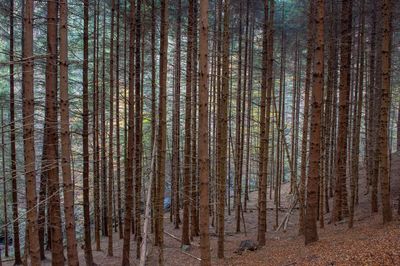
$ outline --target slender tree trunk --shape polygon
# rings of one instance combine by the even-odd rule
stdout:
[[[116,43],[116,101],[115,99],[116,105],[116,118],[115,116],[116,122],[116,149],[117,157],[116,155],[117,165],[117,197],[118,205],[117,203],[118,224],[119,238],[123,240],[123,227],[122,214],[121,191],[121,156],[120,133],[120,15],[121,17],[120,10],[120,0],[117,0],[116,13],[117,13]]]
[[[182,10],[181,1],[178,0],[177,7],[177,12],[175,42],[176,42],[175,49],[175,80],[174,95],[173,118],[173,123],[172,136],[173,140],[172,145],[172,169],[173,193],[174,205],[172,209],[175,216],[175,228],[178,229],[180,221],[179,206],[180,197],[179,195],[180,173],[180,102],[181,70],[181,22]],[[190,175],[190,124],[186,128],[186,122],[188,118],[185,118],[185,157],[184,173],[185,177]],[[188,188],[184,196],[185,198],[189,198]],[[190,114],[191,110],[190,109],[185,111]],[[189,235],[189,231],[187,227],[187,236]],[[189,135],[186,130],[189,127]],[[192,75],[190,71],[188,75]],[[189,117],[189,123],[190,121],[190,115]],[[187,212],[187,218],[189,217]]]
[[[191,120],[192,94],[192,76],[193,30],[193,22],[194,18],[193,9],[193,0],[190,0],[188,8],[187,49],[186,76],[186,85],[185,108],[185,134],[184,155],[185,153],[184,161],[183,206],[183,213],[182,236],[182,245],[190,245],[189,230],[190,200],[194,200],[190,196],[190,181],[192,172],[191,171],[191,165],[193,168],[191,157]],[[175,208],[178,213],[176,219],[179,219],[179,208]],[[181,1],[179,0],[179,8]],[[178,203],[176,206],[179,207]]]
[[[198,84],[198,42],[197,38],[198,34],[198,5],[197,1],[194,1],[193,6],[193,47],[192,58],[193,61],[192,66],[193,70],[192,71],[192,113],[192,149],[191,147],[192,157],[191,192],[192,203],[191,212],[191,237],[199,236],[199,188],[198,161],[198,139],[197,120],[198,102],[197,98],[198,90],[197,88]]]
[[[230,70],[229,67],[229,31],[230,11],[229,9],[230,5],[228,0],[225,0],[224,5],[223,31],[222,48],[222,72],[223,74],[220,95],[218,105],[218,115],[219,133],[220,139],[218,140],[219,148],[219,153],[218,151],[219,158],[217,158],[218,166],[218,177],[217,181],[218,193],[218,246],[218,258],[224,258],[224,246],[225,224],[224,218],[225,216],[225,201],[226,187],[227,153],[228,121],[227,117],[228,111],[229,85]]]
[[[11,175],[12,202],[13,234],[14,256],[14,262],[16,266],[22,263],[20,251],[19,229],[18,208],[17,178],[16,153],[16,146],[15,123],[15,100],[14,83],[15,85],[14,76],[14,64],[10,64],[10,81],[9,79],[10,87],[10,101],[9,105],[10,117],[10,133],[11,155]],[[10,62],[14,62],[14,0],[10,0],[10,58]]]
[[[340,77],[339,106],[339,122],[337,148],[337,166],[336,177],[333,221],[336,222],[341,220],[345,211],[345,207],[347,206],[347,196],[347,192],[345,192],[347,189],[346,182],[347,148],[348,120],[350,76],[351,46],[352,4],[352,0],[345,0],[342,5],[341,28],[341,36]]]
[[[309,0],[309,17],[307,33],[307,47],[306,70],[305,91],[304,102],[303,123],[302,136],[301,151],[302,149],[301,158],[301,170],[299,196],[300,207],[299,222],[299,234],[305,234],[305,198],[306,186],[307,164],[308,135],[309,127],[309,107],[310,95],[311,73],[314,45],[313,41],[314,37],[314,21],[313,19],[315,15],[314,7],[315,7],[314,0]]]
[[[45,133],[47,137],[46,154],[46,172],[48,180],[48,190],[50,218],[49,224],[51,233],[51,241],[52,263],[59,265],[64,263],[61,222],[59,185],[58,156],[58,127],[57,129],[58,120],[57,107],[58,109],[57,98],[57,46],[58,42],[57,37],[57,26],[58,4],[54,1],[47,1],[47,52],[49,55],[46,61],[46,104]]]
[[[209,240],[208,197],[208,167],[209,163],[208,146],[208,85],[208,0],[202,0],[200,3],[200,11],[199,58],[199,70],[200,72],[199,87],[199,160],[200,202],[199,200],[200,214],[200,243],[201,265],[206,266],[211,265],[210,246]]]
[[[34,131],[34,92],[33,88],[34,76],[33,41],[33,21],[34,5],[32,0],[27,0],[24,2],[23,31],[23,58],[27,58],[23,64],[23,125],[25,174],[26,186],[26,200],[28,213],[27,214],[27,230],[29,238],[29,253],[31,258],[30,262],[34,266],[40,265],[40,249],[37,243],[39,243],[38,232],[36,202],[37,202],[36,193],[35,170],[35,154]]]
[[[107,215],[108,246],[107,255],[109,256],[113,256],[113,180],[114,176],[113,147],[113,132],[114,126],[113,119],[114,89],[114,26],[115,0],[111,0],[111,25],[110,40],[110,71],[110,75],[109,84],[110,88],[109,97],[109,130],[108,134],[109,138],[109,150],[108,157],[109,155],[108,166],[108,186]]]
[[[259,195],[258,200],[259,204],[258,231],[258,241],[260,246],[265,246],[265,234],[267,229],[266,210],[267,204],[266,199],[267,177],[269,143],[270,121],[270,117],[273,86],[273,52],[274,20],[273,22],[274,14],[274,9],[275,1],[273,0],[269,3],[265,2],[264,9],[265,10],[263,52],[263,73],[261,85],[260,132],[260,145],[259,168]]]
[[[107,213],[108,213],[107,198],[107,173],[106,142],[106,88],[105,84],[106,58],[106,7],[104,1],[103,6],[103,16],[102,51],[102,88],[101,111],[102,115],[101,122],[101,191],[102,225],[102,236],[108,236]]]
[[[381,191],[383,224],[386,224],[392,220],[392,215],[390,199],[390,174],[388,150],[389,143],[388,138],[388,125],[390,105],[390,82],[391,60],[390,62],[392,26],[391,28],[392,5],[391,0],[382,0],[382,13],[381,11],[382,19],[382,25],[383,31],[381,51],[382,61],[382,67],[381,71],[382,79],[381,105],[380,114],[379,151],[380,149],[379,167]]]
[[[141,167],[142,159],[142,109],[141,104],[142,100],[141,93],[142,87],[141,89],[140,75],[141,67],[140,52],[141,30],[142,25],[141,24],[141,0],[138,0],[136,8],[136,40],[136,46],[135,77],[135,105],[136,109],[135,118],[135,223],[136,229],[135,229],[137,245],[136,253],[137,258],[141,257],[140,256],[140,246],[142,241],[141,230],[141,211],[140,207],[141,203],[141,193],[142,171]]]
[[[133,165],[132,161],[134,156],[134,109],[134,80],[134,60],[135,20],[135,0],[131,0],[130,5],[130,12],[129,17],[130,27],[129,55],[129,97],[128,101],[129,105],[128,142],[127,151],[127,156],[125,159],[125,206],[124,229],[123,252],[122,261],[122,265],[129,265],[130,257],[130,244],[131,230],[134,230],[131,227],[132,218],[133,200]]]
[[[359,43],[358,50],[359,54],[358,73],[356,83],[356,94],[355,101],[356,99],[355,107],[356,113],[355,121],[353,127],[352,157],[351,178],[351,192],[350,211],[349,228],[353,228],[355,206],[358,192],[357,187],[358,187],[359,171],[359,158],[360,134],[361,120],[363,97],[364,75],[364,56],[365,42],[364,37],[365,15],[365,0],[362,0],[360,8],[360,15],[361,13],[360,24]]]
[[[1,127],[2,125],[1,134],[1,142],[2,156],[2,160],[3,190],[3,199],[4,221],[3,234],[5,241],[4,245],[5,257],[9,256],[8,252],[9,252],[9,241],[8,230],[8,222],[7,201],[7,184],[6,180],[5,159],[5,139],[4,134],[5,134],[4,130],[5,126],[4,121],[4,108],[2,104],[1,109]]]
[[[166,92],[167,82],[167,64],[168,42],[168,0],[161,0],[161,20],[160,43],[160,67],[159,74],[160,81],[159,104],[159,114],[158,147],[158,191],[157,195],[158,199],[157,204],[158,202],[158,236],[157,243],[159,247],[159,265],[164,265],[164,233],[163,235],[164,227],[163,223],[164,211],[163,207],[164,205],[165,179],[166,143],[166,101],[167,96]]]
[[[320,175],[320,140],[321,136],[320,132],[321,124],[321,109],[323,89],[323,77],[324,55],[324,0],[316,0],[315,20],[316,40],[314,51],[314,58],[315,62],[313,71],[312,92],[312,107],[311,111],[312,115],[311,119],[310,144],[310,165],[307,186],[307,199],[305,217],[305,243],[308,244],[318,240],[318,235],[316,223],[318,212],[318,190]]]
[[[156,25],[155,4],[155,0],[152,0],[151,17],[151,76],[151,143],[155,143],[156,133],[156,57],[155,53],[156,45],[155,41],[156,37]],[[154,232],[155,223],[154,221],[156,217],[155,215],[156,203],[155,198],[156,200],[156,164],[154,164],[154,168],[152,170],[152,174],[151,178],[153,179],[152,184],[152,190],[151,194],[152,200],[152,213],[151,211],[152,219],[151,232]]]
[[[84,50],[83,73],[83,131],[82,129],[83,145],[83,197],[84,219],[84,238],[85,260],[87,265],[93,265],[93,258],[91,244],[90,219],[89,192],[89,156],[88,129],[88,123],[89,125],[88,116],[88,35],[89,13],[89,4],[88,0],[84,0]]]
[[[240,220],[241,198],[241,186],[242,188],[241,179],[242,181],[241,175],[242,175],[241,171],[240,160],[242,152],[243,147],[241,141],[241,132],[242,122],[241,118],[242,108],[241,102],[242,92],[242,8],[242,1],[240,1],[239,10],[239,19],[238,53],[238,74],[236,102],[236,123],[235,144],[236,148],[235,161],[235,195],[234,199],[235,203],[235,212],[236,228],[236,232],[240,232]]]
[[[60,0],[60,30],[59,28],[60,35],[60,90],[61,140],[61,157],[63,181],[64,203],[65,223],[67,242],[67,249],[68,265],[73,266],[79,265],[75,232],[74,201],[73,185],[71,176],[71,147],[69,123],[69,106],[68,83],[68,35],[67,37],[68,30],[67,26],[68,20],[68,4],[66,0]]]

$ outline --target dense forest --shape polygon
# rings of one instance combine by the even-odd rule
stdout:
[[[0,0],[0,265],[245,265],[400,265],[400,153],[400,2],[396,0],[50,0]]]

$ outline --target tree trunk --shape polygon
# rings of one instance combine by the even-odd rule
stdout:
[[[123,227],[122,214],[121,191],[121,156],[120,133],[120,0],[117,0],[116,13],[117,13],[116,43],[116,101],[115,99],[116,105],[116,118],[115,116],[116,121],[115,125],[116,129],[116,149],[117,157],[116,155],[117,165],[117,197],[118,205],[117,203],[118,224],[119,238],[123,240]]]
[[[222,48],[222,72],[223,74],[220,95],[218,101],[218,115],[219,133],[220,139],[218,140],[219,150],[218,154],[220,158],[217,158],[218,166],[217,170],[218,170],[217,176],[218,198],[217,202],[218,206],[218,258],[224,258],[224,246],[225,224],[224,218],[225,216],[225,201],[226,187],[227,153],[228,121],[227,117],[228,111],[229,87],[229,79],[230,75],[229,62],[229,44],[230,42],[229,37],[230,5],[228,0],[225,0],[224,5],[223,31]]]
[[[199,153],[199,163],[200,199],[199,203],[200,211],[199,210],[200,218],[199,224],[200,234],[200,243],[201,265],[206,266],[211,265],[210,247],[209,238],[209,222],[208,215],[209,211],[208,202],[208,169],[209,165],[208,144],[208,83],[208,0],[204,0],[200,2],[200,14],[199,53],[199,70],[200,74],[199,85]]]
[[[57,27],[58,4],[54,1],[47,1],[47,52],[49,55],[46,61],[46,104],[45,133],[47,137],[46,154],[46,172],[48,180],[48,190],[50,218],[51,244],[52,262],[59,265],[64,263],[61,222],[59,186],[58,155],[58,119],[57,108],[58,108],[57,99]]]
[[[351,46],[352,4],[352,0],[347,0],[343,2],[341,20],[341,38],[340,49],[341,53],[340,60],[340,79],[339,102],[339,122],[337,148],[337,165],[335,190],[334,205],[334,211],[333,220],[334,222],[339,221],[343,218],[347,204],[346,168],[347,162],[347,148],[348,120],[350,76]]]
[[[301,170],[299,196],[300,211],[299,218],[299,234],[305,234],[305,195],[306,189],[307,161],[307,151],[309,144],[308,140],[309,122],[309,107],[310,95],[311,73],[314,44],[313,40],[314,38],[314,23],[315,9],[314,11],[315,3],[314,5],[315,0],[309,0],[309,16],[307,34],[307,48],[306,69],[305,92],[303,123],[302,135],[301,152]]]
[[[134,230],[131,227],[133,203],[133,165],[132,161],[134,156],[134,111],[135,113],[134,106],[134,61],[135,19],[134,21],[135,13],[135,0],[131,0],[130,5],[130,12],[129,16],[130,26],[129,57],[129,97],[128,101],[129,105],[129,116],[127,156],[125,159],[125,206],[124,229],[123,252],[122,261],[122,265],[129,265],[130,257],[130,244],[131,230]]]
[[[383,223],[386,224],[392,220],[392,216],[390,194],[390,173],[388,153],[389,148],[388,133],[388,125],[390,105],[390,82],[391,60],[390,62],[392,26],[391,28],[392,5],[391,0],[382,0],[381,12],[382,18],[382,29],[383,27],[381,53],[382,59],[381,68],[382,82],[381,101],[379,133],[379,148],[380,152],[379,165],[380,183],[381,187],[382,209]]]
[[[100,177],[99,161],[100,157],[99,154],[100,150],[99,141],[99,92],[98,79],[99,57],[99,39],[98,35],[99,9],[99,2],[95,0],[94,7],[94,23],[93,46],[93,102],[93,150],[93,175],[94,217],[94,233],[96,245],[96,251],[100,251],[100,228],[101,224],[100,217]]]
[[[192,146],[191,150],[192,154],[192,162],[191,169],[192,167],[191,180],[191,196],[192,200],[191,213],[190,220],[191,218],[191,237],[199,236],[199,194],[198,185],[199,181],[198,170],[198,158],[197,154],[198,148],[197,113],[198,107],[197,109],[198,103],[197,98],[198,72],[197,68],[198,62],[198,43],[197,39],[198,25],[198,5],[197,1],[194,1],[193,6],[193,50],[192,55],[193,59],[192,69],[193,67],[192,74],[193,74],[192,79],[192,119]]]
[[[83,122],[83,128],[82,133],[83,143],[82,141],[83,149],[83,198],[84,220],[84,240],[85,260],[87,265],[93,265],[93,258],[91,244],[90,220],[89,191],[89,154],[88,123],[89,125],[88,116],[88,50],[88,39],[89,9],[89,4],[88,0],[84,0],[84,50],[83,73],[83,116],[82,114]]]
[[[23,30],[23,58],[27,58],[23,64],[23,119],[24,158],[25,168],[26,192],[26,204],[28,212],[27,215],[27,230],[29,238],[29,253],[31,258],[30,262],[34,266],[40,265],[40,249],[37,243],[39,243],[38,233],[36,204],[37,202],[36,194],[35,161],[34,125],[34,93],[33,86],[34,79],[33,72],[34,68],[33,49],[33,19],[34,5],[32,0],[26,0],[24,3]]]
[[[63,181],[64,203],[65,223],[67,242],[67,249],[68,265],[73,266],[79,265],[75,232],[74,201],[73,185],[71,175],[71,147],[69,123],[69,106],[68,83],[68,38],[67,34],[68,30],[67,26],[68,20],[68,4],[66,0],[60,0],[60,30],[59,28],[60,35],[60,92],[61,140],[61,157]]]
[[[10,87],[10,101],[9,105],[10,113],[10,134],[11,156],[11,177],[12,193],[13,231],[14,257],[14,263],[17,265],[22,263],[20,251],[19,229],[18,210],[17,176],[16,155],[16,145],[15,122],[15,100],[14,83],[15,85],[14,76],[14,64],[10,64],[10,81],[9,79]],[[10,0],[10,50],[9,48],[10,56],[10,62],[14,62],[14,0]]]
[[[184,162],[184,170],[183,193],[183,213],[182,236],[182,245],[190,245],[189,231],[190,199],[193,200],[193,198],[190,198],[190,190],[191,168],[192,164],[191,157],[191,106],[193,105],[191,92],[192,86],[192,76],[193,30],[193,23],[194,19],[193,8],[193,0],[190,0],[188,9],[187,48],[186,76],[186,85],[185,108],[185,134],[184,155],[185,153]],[[179,219],[179,208],[176,208],[175,212],[178,212],[176,219]],[[179,8],[181,1],[179,0]],[[176,206],[179,207],[178,203]]]
[[[173,205],[171,209],[175,217],[174,221],[176,230],[177,228],[178,230],[180,221],[179,206],[180,198],[179,194],[180,174],[180,116],[181,70],[181,22],[182,10],[181,1],[178,0],[177,7],[176,29],[175,40],[176,43],[175,48],[175,73],[174,80],[175,78],[174,95],[172,140],[172,173],[173,195]],[[184,171],[185,178],[190,175],[190,135],[186,130],[188,127],[190,131],[190,123],[187,128],[186,123],[188,118],[185,118],[185,159]],[[189,199],[188,190],[184,189],[184,197]],[[189,231],[187,227],[187,236],[189,235]],[[186,113],[191,113],[190,108]],[[190,71],[188,75],[192,75]],[[189,117],[189,123],[190,121],[190,115]]]
[[[141,191],[142,171],[141,167],[142,159],[142,124],[141,89],[140,75],[141,67],[140,52],[141,30],[141,0],[138,0],[136,10],[136,40],[135,38],[136,43],[135,50],[136,48],[135,75],[135,106],[136,110],[135,115],[135,224],[136,228],[135,229],[137,245],[136,254],[138,259],[140,255],[140,246],[142,241],[141,230],[141,208],[140,210],[141,202]]]
[[[309,244],[318,240],[318,235],[316,223],[318,212],[318,190],[320,175],[320,143],[321,136],[320,132],[321,126],[321,109],[323,89],[324,44],[324,0],[316,0],[315,11],[315,18],[316,42],[314,52],[314,58],[315,62],[313,71],[312,92],[311,126],[310,139],[310,156],[309,169],[307,187],[307,199],[305,217],[305,244]]]
[[[161,0],[161,20],[160,43],[160,64],[159,75],[160,81],[159,104],[159,116],[158,155],[158,191],[157,195],[158,199],[158,212],[157,210],[158,218],[158,236],[157,243],[159,247],[159,264],[164,266],[164,254],[163,250],[164,246],[164,224],[163,226],[164,209],[165,177],[166,147],[166,120],[167,76],[168,33],[168,0]]]

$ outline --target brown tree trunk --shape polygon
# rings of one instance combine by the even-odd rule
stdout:
[[[19,229],[18,208],[17,178],[16,153],[16,145],[15,122],[15,100],[14,83],[15,85],[14,76],[14,64],[10,64],[10,81],[9,79],[10,87],[10,101],[9,105],[10,117],[10,133],[11,155],[11,175],[12,202],[13,234],[14,256],[14,263],[17,265],[22,263],[20,251]],[[10,62],[14,62],[14,0],[10,0],[10,50],[9,48],[10,56]]]
[[[337,149],[337,159],[336,166],[337,164],[334,204],[334,211],[333,220],[334,222],[339,221],[343,218],[347,204],[346,168],[347,162],[347,148],[348,120],[350,76],[351,42],[352,8],[352,0],[343,1],[341,19],[341,38],[340,49],[341,53],[340,60],[340,78],[339,101],[339,121]]]
[[[202,0],[200,3],[200,14],[199,53],[199,70],[200,74],[199,85],[199,153],[198,155],[199,159],[199,178],[200,184],[199,188],[200,192],[199,210],[200,217],[199,226],[200,232],[200,243],[201,265],[206,266],[211,265],[210,247],[209,238],[209,222],[208,215],[209,211],[208,204],[208,169],[209,165],[208,144],[208,83],[208,0]]]
[[[316,42],[314,52],[314,58],[315,62],[313,71],[312,92],[311,126],[310,137],[310,156],[309,169],[307,187],[307,199],[305,217],[305,243],[308,244],[318,240],[318,235],[316,223],[318,212],[318,190],[320,175],[320,142],[321,136],[320,132],[321,126],[321,109],[323,89],[324,44],[324,0],[316,0],[315,20]]]
[[[379,135],[379,148],[380,152],[379,165],[380,182],[381,188],[382,210],[383,222],[385,224],[392,220],[392,216],[390,194],[390,174],[388,150],[389,143],[388,138],[388,125],[390,105],[390,82],[391,60],[390,62],[392,26],[391,28],[392,5],[391,0],[382,0],[381,12],[382,18],[382,44],[381,49],[382,63],[381,70],[382,80],[381,103],[379,127],[380,130]]]
[[[73,185],[71,176],[71,147],[69,123],[69,106],[68,83],[68,30],[67,26],[68,20],[68,4],[66,0],[60,0],[60,30],[59,28],[60,36],[60,95],[61,139],[61,157],[63,181],[64,205],[65,223],[67,242],[67,249],[68,265],[73,266],[79,265],[75,232],[74,201]]]
[[[130,26],[129,57],[129,97],[128,101],[129,105],[129,113],[127,157],[125,159],[125,206],[124,229],[123,251],[122,260],[122,265],[129,265],[130,257],[130,244],[131,230],[134,230],[131,227],[133,203],[133,165],[132,161],[134,156],[134,109],[134,73],[134,57],[135,19],[134,21],[135,13],[135,0],[131,0],[130,5],[130,12],[129,16]]]
[[[100,170],[99,166],[100,158],[99,154],[100,150],[99,141],[99,88],[98,84],[99,52],[98,21],[99,23],[99,2],[95,0],[94,7],[94,16],[93,51],[93,99],[93,148],[94,146],[93,155],[93,178],[94,214],[94,233],[96,245],[96,251],[100,251],[101,248],[100,243],[100,231],[101,223],[100,218],[101,214],[100,207]]]
[[[3,185],[3,206],[4,216],[3,235],[5,240],[4,247],[5,257],[9,257],[9,245],[8,226],[8,222],[7,201],[7,184],[6,179],[5,158],[5,139],[4,134],[5,134],[4,130],[5,126],[4,121],[4,108],[2,104],[1,109],[1,139],[2,161],[2,169],[3,181],[2,179]]]
[[[84,50],[83,73],[83,115],[82,113],[83,123],[82,135],[83,141],[82,143],[83,147],[83,198],[84,220],[84,240],[85,260],[87,265],[93,265],[93,259],[91,243],[90,221],[89,190],[89,150],[88,127],[89,122],[88,119],[88,52],[88,39],[89,9],[89,4],[88,0],[84,0]]]
[[[104,1],[103,6],[103,16],[102,51],[102,85],[101,114],[102,112],[101,119],[101,191],[102,225],[102,236],[108,236],[107,213],[108,213],[107,198],[107,175],[106,140],[106,91],[105,80],[106,62],[105,58],[106,58],[106,6]]]
[[[190,0],[188,8],[187,49],[186,76],[186,85],[185,108],[185,129],[184,160],[184,170],[183,193],[183,213],[182,236],[182,245],[190,245],[189,230],[189,214],[190,200],[194,200],[190,197],[190,190],[191,168],[192,164],[191,157],[191,106],[193,105],[191,92],[192,86],[192,70],[193,36],[193,22],[194,18],[193,9],[193,0]],[[176,208],[175,212],[178,212],[176,219],[179,219],[179,209],[180,208]],[[179,0],[179,8],[181,1]],[[177,207],[180,205],[176,204]]]
[[[192,55],[193,59],[192,69],[193,67],[192,74],[193,74],[192,79],[192,119],[192,146],[191,150],[192,154],[192,159],[191,190],[191,197],[192,199],[191,214],[190,218],[191,222],[191,237],[199,236],[199,193],[198,186],[199,182],[198,169],[198,142],[197,117],[198,105],[197,96],[198,92],[197,88],[198,82],[198,72],[197,68],[198,62],[198,42],[197,38],[198,34],[198,5],[197,1],[194,1],[193,6],[193,50]]]
[[[199,57],[197,45],[198,43],[197,38],[198,26],[198,5],[197,1],[194,1],[193,6],[193,50],[192,57],[193,55],[192,72],[193,75],[192,80],[192,113],[193,111],[192,120],[192,176],[191,183],[192,181],[191,192],[192,198],[193,208],[191,208],[190,221],[191,224],[190,229],[190,234],[192,238],[199,235],[199,176],[198,171],[197,148],[198,133],[197,130],[197,109],[198,104],[197,97],[198,73],[197,69],[198,57]]]
[[[113,118],[114,91],[114,26],[115,0],[111,0],[111,19],[110,48],[110,61],[109,59],[110,67],[109,71],[110,75],[109,84],[110,88],[109,97],[109,130],[108,134],[109,138],[109,150],[108,157],[109,155],[108,166],[108,190],[107,197],[108,195],[107,206],[107,217],[108,245],[107,256],[113,256],[113,180],[114,176],[113,147],[113,131],[114,127]]]
[[[26,0],[24,3],[23,30],[23,58],[26,58],[23,64],[23,128],[24,150],[25,177],[26,185],[26,200],[28,213],[27,214],[27,230],[29,238],[29,253],[31,258],[30,262],[34,266],[40,265],[40,249],[37,243],[39,243],[38,233],[36,204],[37,202],[36,193],[35,170],[35,154],[34,131],[34,92],[33,88],[34,76],[33,68],[34,64],[33,53],[33,19],[34,5],[32,0]]]
[[[164,266],[164,255],[163,251],[164,241],[164,233],[163,235],[164,227],[163,222],[164,212],[164,208],[165,174],[166,148],[166,121],[167,75],[167,64],[168,42],[168,0],[161,0],[161,20],[160,43],[160,66],[159,75],[160,81],[159,104],[159,108],[158,153],[158,189],[157,193],[158,201],[158,236],[157,243],[159,247],[159,264]]]
[[[358,72],[356,78],[356,84],[355,101],[356,99],[355,108],[354,107],[356,116],[354,120],[353,131],[352,153],[351,176],[351,190],[350,211],[349,228],[353,228],[355,206],[358,192],[357,187],[358,187],[359,171],[359,157],[360,135],[361,120],[363,97],[364,75],[364,56],[365,42],[364,37],[365,15],[365,0],[362,0],[360,8],[361,17],[360,20],[360,30],[358,38],[359,38],[358,43],[359,43],[358,48],[359,55],[358,56],[357,70]]]
[[[155,4],[155,0],[152,0],[151,11],[151,70],[151,143],[155,143],[157,122],[156,124],[156,59],[155,50],[156,42],[155,44],[156,34],[156,25]],[[154,233],[155,221],[156,217],[155,215],[156,203],[155,198],[156,200],[156,163],[152,169],[152,174],[151,178],[153,179],[152,184],[151,200],[152,202],[152,213],[151,211],[152,219],[151,232]]]
[[[304,104],[303,121],[302,137],[301,150],[302,150],[301,157],[301,170],[299,196],[300,211],[299,218],[299,234],[305,234],[305,200],[306,186],[307,164],[307,151],[309,143],[308,141],[309,121],[309,109],[310,93],[311,75],[312,61],[314,46],[314,19],[315,14],[314,7],[315,6],[314,1],[316,0],[309,0],[309,16],[307,34],[307,50],[306,67],[306,71]]]
[[[181,22],[182,10],[181,1],[178,0],[177,6],[177,10],[175,42],[176,42],[175,49],[175,73],[174,80],[175,78],[174,95],[172,140],[172,169],[173,205],[171,209],[175,217],[174,221],[176,230],[177,228],[178,230],[180,221],[179,206],[180,198],[179,194],[180,174],[180,102],[181,70]],[[190,124],[187,128],[186,124],[187,119],[190,122],[190,114],[189,118],[185,118],[185,157],[184,173],[186,182],[186,177],[190,177],[190,130],[189,134],[186,130],[188,127],[190,129]],[[188,199],[189,198],[188,191],[184,189],[184,197]],[[186,114],[191,113],[191,110],[186,110]],[[189,235],[189,231],[187,227],[187,236]],[[187,75],[191,75],[190,71]],[[185,107],[188,107],[187,102]],[[189,109],[190,107],[190,100],[189,102]],[[189,217],[187,212],[187,218]],[[188,218],[187,220],[187,226],[188,224]]]
[[[117,0],[116,13],[117,13],[116,40],[116,101],[115,99],[116,105],[116,118],[115,116],[116,122],[116,149],[117,157],[116,155],[117,165],[117,213],[119,237],[121,239],[123,239],[123,227],[122,214],[121,191],[121,156],[120,133],[120,0]]]
[[[52,263],[59,265],[64,263],[64,257],[63,250],[60,205],[58,159],[58,117],[57,110],[58,106],[57,101],[57,31],[57,25],[58,4],[54,1],[47,1],[47,51],[48,55],[46,62],[46,104],[45,133],[47,137],[46,154],[46,172],[48,180],[48,190],[50,218],[49,224],[51,233],[51,241]]]
[[[229,83],[230,72],[229,65],[229,26],[230,14],[229,9],[230,5],[228,0],[225,0],[224,5],[223,31],[222,48],[222,72],[223,74],[220,95],[218,101],[218,114],[219,134],[220,138],[218,141],[219,149],[217,161],[218,163],[218,176],[217,180],[218,196],[217,205],[218,203],[218,258],[224,258],[224,246],[225,224],[224,218],[225,216],[225,204],[227,165],[227,153],[228,121],[227,117],[228,111]]]
[[[267,229],[266,212],[266,195],[267,177],[269,142],[270,121],[270,117],[273,86],[273,52],[274,20],[273,22],[274,14],[274,9],[275,1],[273,0],[269,3],[265,2],[265,12],[263,50],[263,74],[261,84],[261,90],[260,138],[259,172],[259,195],[258,200],[259,204],[258,227],[258,241],[260,246],[265,246],[265,234]]]
[[[240,1],[239,10],[239,20],[238,53],[238,74],[236,102],[236,122],[235,145],[236,149],[235,160],[235,198],[234,196],[235,208],[236,232],[240,232],[240,221],[241,199],[242,176],[240,163],[241,155],[243,151],[243,147],[241,141],[241,132],[242,122],[241,118],[242,112],[242,106],[241,102],[242,92],[242,8],[242,1]]]
[[[140,246],[142,241],[141,230],[141,208],[140,210],[141,202],[141,189],[142,171],[141,167],[142,157],[142,109],[141,104],[142,100],[141,93],[141,84],[140,75],[141,67],[140,52],[141,30],[141,7],[142,1],[138,0],[136,8],[136,40],[135,38],[136,43],[135,50],[136,48],[135,75],[135,106],[136,110],[135,115],[135,224],[136,228],[135,229],[137,245],[136,254],[138,259],[140,255]]]

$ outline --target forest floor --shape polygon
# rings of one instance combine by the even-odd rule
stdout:
[[[304,237],[298,235],[298,209],[294,209],[290,217],[286,230],[275,231],[275,213],[273,200],[268,200],[267,221],[267,237],[266,246],[256,251],[246,251],[241,254],[236,253],[241,241],[249,239],[257,242],[257,192],[252,192],[248,204],[248,211],[244,213],[246,228],[245,234],[242,225],[240,234],[235,232],[236,223],[233,212],[225,217],[225,259],[221,260],[217,259],[217,238],[214,227],[210,226],[210,236],[211,252],[213,265],[352,265],[400,265],[400,219],[397,213],[400,184],[400,154],[392,154],[391,181],[392,201],[394,220],[388,225],[383,227],[381,213],[370,213],[370,194],[366,194],[366,182],[364,169],[361,169],[359,188],[359,203],[356,208],[354,225],[353,229],[348,229],[347,219],[335,224],[330,223],[331,212],[325,214],[325,225],[324,229],[318,228],[319,236],[319,242],[304,246]],[[180,239],[182,229],[175,229],[169,218],[169,213],[165,213],[164,234],[165,247],[164,251],[165,265],[199,265],[199,260],[195,258],[200,257],[199,238],[195,238],[189,251],[182,251],[178,240],[174,239],[171,235]],[[93,251],[94,260],[97,265],[120,265],[122,258],[122,242],[119,238],[118,234],[114,234],[114,257],[107,257],[107,238],[102,239],[102,251]],[[283,184],[281,208],[279,212],[279,225],[286,214],[290,204],[289,184]],[[157,248],[152,246],[151,234],[148,245],[149,255],[146,265],[157,265],[158,257]],[[131,250],[132,262],[136,265],[139,261],[135,258],[136,244],[132,239]],[[85,265],[83,250],[79,248],[80,265]],[[51,265],[50,259],[42,265]],[[332,210],[332,201],[329,206]]]

